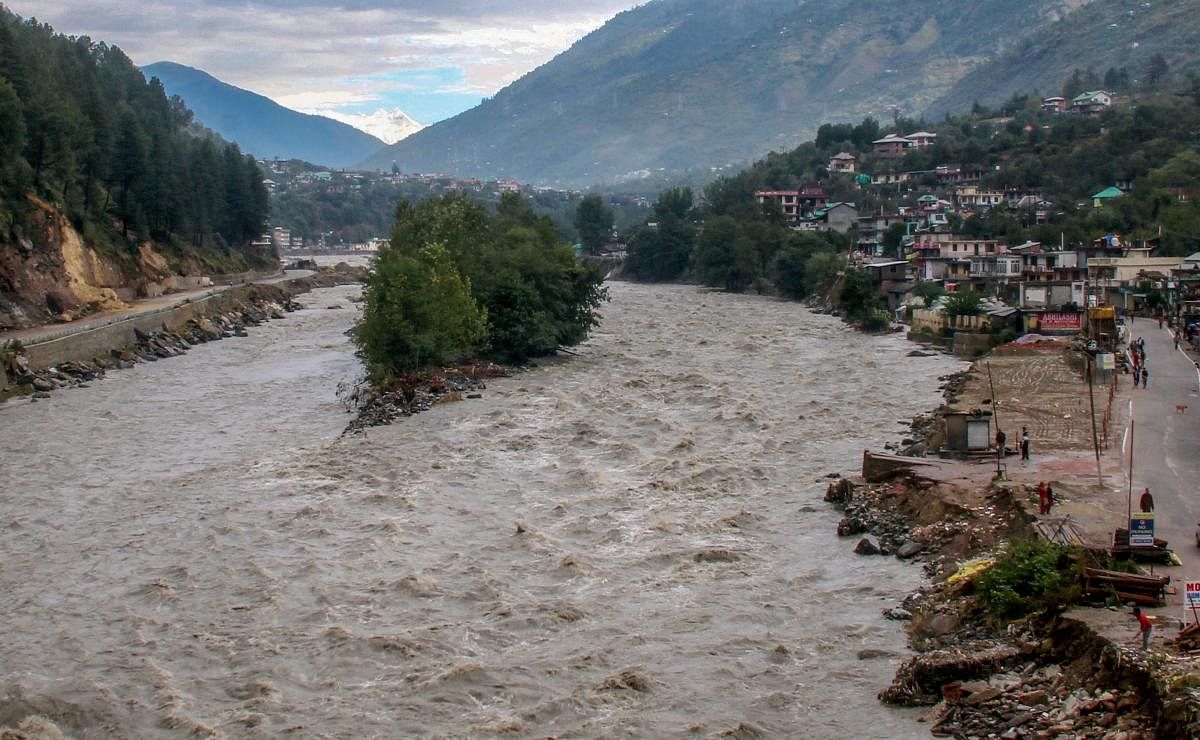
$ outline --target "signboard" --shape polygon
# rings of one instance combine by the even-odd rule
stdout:
[[[1154,545],[1154,512],[1140,512],[1131,515],[1129,544],[1133,547]]]
[[[1101,370],[1106,371],[1115,371],[1115,355],[1112,353],[1100,353],[1096,356]]]
[[[1185,583],[1184,596],[1185,594],[1184,606],[1185,610],[1200,609],[1200,581],[1187,581]]]
[[[1078,331],[1082,330],[1082,313],[1045,312],[1041,314],[1039,324],[1041,329],[1054,331],[1059,330],[1069,330]]]

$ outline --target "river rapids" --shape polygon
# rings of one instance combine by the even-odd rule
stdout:
[[[306,309],[177,358],[137,366],[43,401],[14,400],[0,407],[0,593],[0,727],[39,710],[69,736],[390,737],[701,737],[723,733],[820,738],[926,738],[914,713],[882,707],[875,699],[905,652],[902,629],[879,614],[919,583],[919,569],[888,558],[860,558],[833,534],[838,516],[821,500],[827,471],[855,471],[863,449],[901,438],[911,417],[938,404],[937,377],[962,367],[949,357],[908,357],[904,339],[860,335],[795,303],[676,287],[612,283],[603,323],[575,355],[491,383],[481,399],[450,403],[358,436],[339,436],[349,419],[334,389],[361,373],[345,332],[356,315],[354,286],[321,290],[299,297]]]

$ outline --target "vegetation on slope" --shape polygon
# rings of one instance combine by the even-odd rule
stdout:
[[[274,258],[246,249],[248,242],[262,232],[268,209],[267,194],[255,162],[232,146],[192,127],[192,115],[178,98],[168,99],[160,84],[149,82],[120,50],[84,37],[73,38],[55,34],[50,26],[20,19],[0,6],[0,242],[13,243],[27,235],[35,205],[26,196],[36,196],[67,216],[89,243],[130,263],[139,243],[153,240],[177,265],[185,261],[228,270],[243,269]]]

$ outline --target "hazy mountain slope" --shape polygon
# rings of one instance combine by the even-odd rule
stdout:
[[[227,139],[235,142],[245,151],[262,158],[299,159],[333,168],[351,167],[385,146],[382,141],[349,125],[324,117],[300,113],[284,107],[265,97],[225,83],[200,70],[170,62],[159,62],[141,68],[147,79],[158,77],[168,94],[180,96],[195,114],[198,121]]]
[[[976,101],[983,103],[1001,102],[1015,93],[1039,92],[1043,95],[1059,95],[1065,79],[1076,69],[1093,70],[1101,79],[1109,67],[1127,67],[1132,79],[1140,78],[1148,60],[1155,53],[1162,54],[1174,72],[1196,67],[1200,46],[1200,24],[1194,22],[1200,6],[1193,0],[1097,0],[1080,10],[1028,37],[993,62],[977,68],[961,79],[926,111],[934,118],[966,109]]]
[[[438,171],[569,184],[617,178],[638,170],[727,163],[794,146],[805,139],[824,121],[890,117],[894,106],[907,115],[916,115],[944,96],[961,77],[979,65],[1001,55],[1017,40],[1055,21],[1082,0],[988,0],[966,3],[943,0],[883,0],[869,3],[847,0],[658,0],[622,13],[554,59],[470,111],[428,128],[378,153],[365,164],[384,169],[395,163],[406,171]]]

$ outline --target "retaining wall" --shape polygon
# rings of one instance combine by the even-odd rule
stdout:
[[[230,310],[245,299],[250,285],[194,298],[182,304],[120,319],[115,319],[110,323],[83,330],[64,328],[61,335],[40,342],[24,345],[24,352],[32,369],[40,370],[68,361],[87,361],[97,357],[106,356],[113,350],[119,350],[134,344],[136,340],[135,330],[150,333],[159,332],[180,326],[189,320]],[[297,292],[297,283],[303,280],[281,282],[277,286],[289,293]]]

